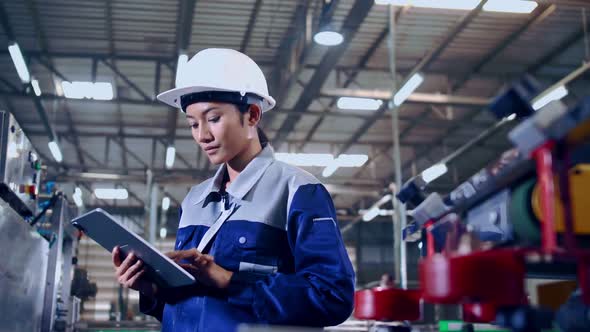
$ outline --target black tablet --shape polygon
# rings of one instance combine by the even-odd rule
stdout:
[[[112,216],[103,210],[98,208],[80,216],[72,220],[71,223],[111,253],[115,246],[119,246],[121,253],[123,257],[132,252],[143,261],[147,269],[147,276],[160,286],[165,288],[185,286],[195,283],[194,277],[149,243],[139,236],[128,229],[120,223]]]

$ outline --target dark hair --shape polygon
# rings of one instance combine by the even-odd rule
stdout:
[[[260,127],[261,126],[257,126],[257,133],[261,146],[264,147],[269,143],[269,139],[268,137]],[[236,105],[241,115],[241,119],[240,119],[242,126],[243,124],[243,117],[246,112],[247,114],[250,105],[246,104],[240,104]]]

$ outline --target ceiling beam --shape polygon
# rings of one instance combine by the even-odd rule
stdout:
[[[557,5],[540,4],[521,27],[502,40],[487,54],[475,65],[471,69],[468,73],[458,80],[453,84],[451,90],[456,91],[465,85],[473,76],[477,74],[490,63],[499,55],[523,35],[527,30],[543,21],[553,13],[557,9]]]
[[[101,59],[102,63],[112,71],[116,76],[120,78],[130,87],[135,91],[147,102],[153,102],[152,98],[151,98],[138,86],[125,75],[113,64],[108,61],[109,60]]]
[[[354,37],[359,28],[369,13],[373,5],[373,1],[360,0],[356,0],[342,25],[341,32],[345,37],[344,41],[339,45],[331,47],[322,59],[319,68],[315,70],[312,76],[295,105],[294,110],[301,113],[299,114],[289,115],[283,122],[277,135],[273,140],[273,145],[278,149],[289,134],[299,121],[302,113],[306,112],[308,108],[316,97],[330,73],[344,54]]]
[[[291,85],[303,64],[301,62],[299,56],[301,52],[297,50],[298,45],[303,44],[305,48],[306,40],[301,43],[300,40],[305,37],[305,32],[307,28],[306,18],[310,13],[311,0],[306,0],[302,1],[297,1],[295,12],[282,39],[275,57],[274,64],[270,77],[269,91],[277,101],[277,108],[281,108],[283,102]],[[263,125],[266,129],[271,125],[275,116],[274,112],[269,112],[264,115]]]
[[[424,57],[421,60],[411,71],[405,79],[401,86],[415,74],[427,70],[430,65],[435,62],[438,58],[447,48],[452,42],[479,14],[482,10],[484,4],[488,1],[482,1],[476,8],[467,13],[442,41]],[[377,120],[381,118],[383,113],[385,113],[388,109],[388,103],[384,103],[381,108],[376,111],[360,126],[346,143],[339,149],[337,154],[341,154],[345,152],[369,130]],[[414,120],[419,122],[419,119]]]
[[[196,2],[196,0],[181,0],[181,1],[177,15],[176,44],[176,58],[182,53],[188,52],[192,33],[193,24]],[[173,148],[177,132],[178,112],[177,108],[167,107],[167,141],[163,143],[164,145],[164,161],[166,158],[167,148],[172,146]],[[171,76],[170,90],[175,87],[175,80],[177,68],[177,60],[171,68],[170,66]],[[176,158],[180,159],[178,152]]]
[[[256,0],[253,8],[250,15],[249,21],[247,26],[246,31],[242,40],[240,48],[240,52],[245,53],[250,40],[255,23],[262,4],[262,0]]]
[[[553,5],[542,4],[536,8],[536,9],[529,19],[519,28],[504,39],[493,49],[487,54],[471,69],[471,73],[453,84],[451,91],[452,93],[457,91],[463,87],[473,76],[479,72],[489,63],[521,36],[532,27],[538,24],[544,20],[555,11],[556,7]],[[440,135],[438,139],[446,137],[455,131],[461,128],[461,123],[466,123],[473,120],[481,111],[477,110],[467,115],[453,126],[444,131],[442,135]],[[416,156],[428,157],[432,151],[434,151],[436,144],[427,146],[415,152]],[[403,173],[407,172],[407,168],[411,166],[411,162],[407,162],[403,165],[402,172]]]
[[[540,70],[544,66],[548,65],[550,63],[562,54],[568,50],[574,45],[579,42],[583,39],[585,35],[585,31],[590,30],[590,20],[589,20],[586,27],[583,27],[574,33],[570,35],[565,39],[557,46],[548,52],[543,56],[536,62],[527,68],[526,73],[534,73]]]
[[[16,41],[15,38],[14,32],[8,16],[4,6],[4,2],[0,2],[0,24],[2,24],[3,29],[6,34],[9,41]],[[8,53],[7,50],[6,53]]]
[[[370,46],[365,54],[361,58],[359,62],[350,75],[346,79],[346,80],[342,86],[346,88],[353,83],[362,69],[366,67],[368,63],[387,36],[389,32],[389,28],[387,25],[380,33]],[[327,116],[322,114],[316,121],[306,136],[305,141],[311,141],[311,140]],[[403,9],[396,11],[396,23],[404,12],[405,13],[409,7],[405,7]],[[337,100],[335,97],[330,103],[329,107],[324,110],[324,114],[330,112]],[[306,143],[302,143],[298,148],[298,150],[302,150],[305,146]]]

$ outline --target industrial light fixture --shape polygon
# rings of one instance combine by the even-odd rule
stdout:
[[[328,177],[332,175],[338,168],[343,167],[360,167],[365,164],[368,160],[368,155],[353,155],[341,154],[330,164],[323,170],[322,175],[324,177]]]
[[[569,92],[565,86],[561,85],[550,91],[534,99],[532,105],[533,109],[536,111],[542,108],[551,102],[554,101],[560,100],[568,95]]]
[[[40,88],[39,81],[35,79],[32,79],[31,82],[31,84],[33,88],[34,92],[36,96],[41,96],[42,93]]]
[[[302,167],[325,167],[321,176],[327,177],[331,176],[339,167],[360,167],[368,161],[368,156],[363,154],[342,154],[335,158],[332,154],[317,154],[295,153],[276,153],[275,158],[286,163]]]
[[[318,154],[296,153],[276,153],[275,158],[279,160],[296,166],[307,167],[315,166],[318,167],[327,167],[334,164],[335,161],[340,167],[360,167],[368,160],[368,156],[363,154],[355,154],[345,155],[347,154],[339,155],[337,159],[331,154]]]
[[[81,207],[83,206],[82,193],[81,189],[78,186],[76,189],[75,187],[74,193],[72,196],[73,199],[76,206]]]
[[[313,38],[316,43],[325,46],[335,46],[340,44],[343,42],[344,38],[342,34],[336,31],[331,30],[327,30],[327,28],[323,28],[325,29],[321,31],[319,31],[315,34]]]
[[[74,82],[63,81],[61,85],[65,98],[77,99],[81,99],[110,100],[114,98],[113,89],[111,83],[107,82],[94,82],[72,81]]]
[[[377,110],[382,106],[383,102],[377,99],[364,98],[348,97],[340,97],[337,102],[337,106],[339,109],[350,110]]]
[[[510,13],[527,14],[532,12],[538,5],[535,1],[517,0],[488,0],[486,4],[482,7],[484,11],[500,12]]]
[[[327,13],[333,12],[336,2],[329,0],[322,0],[323,3],[321,7],[321,13],[319,19],[319,29],[315,34],[313,38],[314,42],[320,45],[329,46],[335,46],[340,44],[344,41],[344,37],[341,33],[337,31],[329,14]]]
[[[380,215],[381,211],[380,206],[384,204],[392,199],[392,195],[390,194],[386,194],[369,209],[362,214],[362,220],[366,222],[368,222],[372,220],[376,217]]]
[[[379,215],[379,208],[372,208],[368,210],[363,214],[362,219],[363,221],[367,222],[372,220]]]
[[[402,105],[405,101],[424,81],[424,77],[419,73],[415,73],[396,93],[394,96],[394,105],[398,106]]]
[[[166,168],[170,169],[174,165],[175,157],[176,150],[174,146],[168,146],[167,149],[166,154],[166,158],[165,165],[166,163]]]
[[[162,210],[167,211],[169,209],[170,205],[170,198],[168,197],[164,197],[162,200]]]
[[[30,82],[31,77],[27,66],[22,53],[18,44],[14,42],[9,45],[8,48],[11,57],[18,74],[22,82],[26,84]]]
[[[48,144],[48,146],[53,157],[58,163],[61,163],[63,159],[63,156],[61,151],[56,141],[50,141]]]
[[[422,178],[427,184],[433,181],[446,173],[447,173],[448,169],[445,163],[440,163],[432,166],[422,172],[421,176]]]
[[[126,189],[122,188],[98,188],[94,190],[94,192],[95,196],[100,199],[115,199],[120,200],[127,199],[128,197],[128,192]]]
[[[478,5],[481,0],[375,0],[375,4],[380,5],[410,6],[427,8],[444,9],[466,10],[470,10],[474,9]]]
[[[160,233],[160,238],[166,238],[167,234],[167,230],[166,227],[162,227],[160,230],[159,235]]]
[[[473,10],[480,4],[482,0],[375,0],[375,4],[382,5],[410,6],[426,8],[459,10]],[[538,5],[535,1],[523,0],[488,0],[486,4],[484,4],[483,9],[485,11],[511,13],[531,13]]]

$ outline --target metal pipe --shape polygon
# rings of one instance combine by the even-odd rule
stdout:
[[[405,243],[402,239],[402,231],[406,224],[406,219],[405,206],[396,200],[394,195],[392,195],[392,202],[396,213],[392,217],[393,226],[394,260],[395,277],[401,288],[407,289],[407,256]],[[392,100],[389,103],[392,114],[392,136],[394,148],[393,149],[393,159],[395,175],[396,188],[394,192],[400,189],[402,185],[401,156],[399,130],[399,109]],[[395,43],[396,26],[395,17],[395,6],[389,5],[389,58],[390,70],[392,77],[392,88],[391,99],[397,90],[396,54]]]
[[[149,230],[149,241],[151,244],[155,244],[156,238],[157,219],[158,207],[158,186],[152,183],[151,189],[150,202],[150,207]]]
[[[575,80],[585,73],[590,67],[590,62],[586,62],[581,66],[551,86],[534,99],[531,103],[533,104],[537,101],[543,98],[547,95],[551,93],[556,89],[562,86],[564,86]]]

